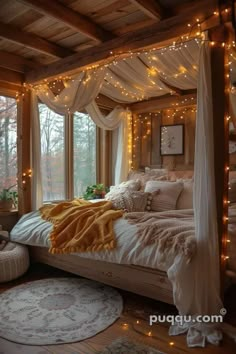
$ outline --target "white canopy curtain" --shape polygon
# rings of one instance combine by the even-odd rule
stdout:
[[[124,59],[108,67],[106,71],[105,79],[100,92],[118,102],[128,103],[168,94],[172,94],[175,92],[167,85],[171,85],[184,90],[193,89],[197,87],[198,66],[199,54],[199,40],[191,40],[185,44],[167,47],[160,50],[154,50],[150,52],[145,52],[133,57]]]
[[[181,315],[191,315],[195,317],[198,315],[220,315],[220,310],[223,306],[220,299],[219,258],[219,252],[217,223],[214,170],[213,137],[213,122],[212,99],[211,80],[210,49],[208,43],[201,44],[199,64],[197,93],[198,92],[197,104],[195,156],[194,171],[194,204],[195,226],[195,233],[197,244],[197,253],[191,264],[187,265],[183,259],[177,258],[175,263],[168,271],[168,275],[173,284],[174,290],[174,301]],[[221,333],[217,328],[220,324],[189,323],[187,322],[182,325],[176,324],[170,328],[170,334],[174,335],[187,332],[187,342],[189,346],[205,346],[206,340],[217,345],[222,336]]]
[[[40,86],[39,89],[32,93],[31,107],[32,117],[32,141],[37,142],[37,146],[33,143],[32,150],[32,167],[34,171],[32,185],[32,205],[34,209],[38,209],[43,204],[42,193],[41,171],[40,160],[40,131],[37,96],[39,97],[41,101],[58,114],[65,114],[74,112],[85,108],[97,126],[103,129],[110,130],[118,129],[119,135],[117,150],[117,154],[115,158],[115,182],[117,184],[126,179],[128,173],[130,157],[126,150],[128,138],[128,121],[129,111],[121,107],[117,107],[106,117],[103,116],[94,100],[98,94],[99,90],[104,78],[104,68],[97,69],[99,70],[80,73],[79,75],[64,83],[65,87],[56,97],[47,85]]]

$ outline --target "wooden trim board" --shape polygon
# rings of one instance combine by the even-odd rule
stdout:
[[[172,286],[167,276],[166,272],[149,268],[131,265],[118,264],[84,258],[73,255],[55,255],[48,253],[48,249],[44,247],[39,247],[29,246],[32,261],[47,264],[66,271],[91,279],[119,288],[158,300],[166,303],[173,304]]]

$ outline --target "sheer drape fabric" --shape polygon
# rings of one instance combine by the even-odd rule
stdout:
[[[32,205],[34,209],[38,209],[43,202],[40,159],[41,161],[40,144],[40,128],[38,108],[37,97],[51,109],[57,113],[62,115],[85,109],[98,127],[107,130],[118,130],[117,154],[113,154],[115,170],[115,178],[114,182],[117,184],[125,180],[128,173],[130,156],[127,152],[128,130],[128,110],[121,107],[117,107],[105,117],[102,113],[94,100],[97,96],[104,79],[105,72],[104,68],[90,72],[81,73],[72,79],[68,80],[64,83],[64,89],[58,95],[54,95],[50,88],[46,85],[36,92],[32,91],[32,145],[32,166],[34,172],[32,182]],[[37,141],[37,147],[35,144]]]
[[[215,190],[213,140],[213,122],[212,99],[210,53],[210,49],[207,43],[203,43],[200,50],[198,81],[197,90],[198,94],[197,101],[196,131],[194,173],[194,203],[195,225],[195,233],[197,244],[197,251],[196,255],[191,263],[187,264],[183,257],[177,257],[174,264],[168,271],[168,275],[173,284],[174,294],[174,301],[181,315],[192,315],[193,322],[180,324],[176,324],[170,328],[170,334],[174,335],[187,332],[187,342],[189,346],[205,346],[206,341],[210,342],[217,345],[223,336],[218,329],[221,323],[196,323],[196,316],[201,315],[220,315],[220,310],[223,306],[220,299],[219,254]]]
[[[184,90],[196,88],[197,86],[199,51],[199,44],[198,40],[192,40],[185,44],[178,46],[169,48],[140,54],[136,57],[127,58],[109,66],[106,71],[104,82],[101,88],[101,93],[113,99],[118,102],[123,102],[128,103],[159,96],[174,92],[172,86]]]
[[[118,106],[114,108],[114,110],[104,117],[96,103],[93,101],[88,105],[86,106],[86,110],[93,120],[97,126],[103,129],[108,130],[117,130],[117,145],[112,147],[115,148],[112,158],[114,169],[114,184],[118,184],[121,182],[126,180],[128,175],[129,169],[129,161],[131,157],[128,152],[128,131],[129,117],[130,111]]]
[[[95,71],[82,72],[76,76],[64,82],[64,89],[57,95],[54,94],[50,88],[46,84],[42,90],[37,91],[38,98],[51,109],[57,113],[63,115],[69,111],[72,113],[84,109],[86,105],[96,98],[99,92],[104,79],[105,71],[104,69],[99,69]]]

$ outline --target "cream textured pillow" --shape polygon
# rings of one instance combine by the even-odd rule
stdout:
[[[173,171],[168,171],[168,180],[173,182],[174,181],[178,181],[178,179],[193,179],[194,171],[190,170],[177,170]]]
[[[152,193],[158,190],[160,192],[153,196],[151,204],[151,210],[156,211],[161,211],[172,210],[176,209],[176,206],[177,200],[183,188],[183,183],[181,182],[158,181],[157,181],[148,181],[145,188],[145,192]]]
[[[127,190],[134,191],[138,191],[140,189],[141,185],[140,180],[128,180],[130,181],[123,182],[118,185],[112,186],[110,188],[110,192],[108,193],[112,193],[123,192]]]
[[[182,181],[183,185],[183,189],[179,196],[178,200],[177,201],[176,209],[192,209],[193,207],[193,181],[191,180],[186,180]],[[181,182],[180,180],[179,182]]]
[[[126,190],[125,192],[117,193],[110,194],[105,196],[105,199],[111,201],[114,209],[122,209],[127,211],[128,212],[142,212],[146,210],[148,199],[149,201],[150,197],[149,193],[147,193],[139,191],[132,191]]]
[[[139,180],[141,185],[141,190],[144,190],[146,185],[147,181],[153,180],[157,181],[162,180],[168,180],[167,175],[165,172],[166,170],[158,170],[159,172],[152,172],[152,170],[147,172],[135,171],[130,171],[128,176],[128,180]],[[159,171],[163,171],[161,172]],[[162,174],[163,173],[163,176]]]

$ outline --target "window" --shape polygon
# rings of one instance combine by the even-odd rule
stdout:
[[[78,197],[84,193],[87,186],[96,183],[96,125],[91,119],[88,114],[80,113],[75,113],[73,119],[73,136],[74,146],[73,150],[74,158],[74,195]]]
[[[8,188],[11,186],[16,185],[17,167],[17,104],[16,99],[9,97],[4,96],[0,96],[0,188]]]
[[[43,197],[43,201],[60,200],[65,199],[66,195],[65,194],[65,117],[55,113],[43,104],[39,104],[40,125],[41,143],[41,161],[42,175]]]
[[[45,105],[40,103],[39,107],[41,142],[41,160],[42,172],[43,200],[48,201],[69,199],[82,196],[86,189],[87,185],[96,183],[96,126],[91,119],[88,114],[78,112],[71,116],[67,115],[63,116],[54,112]]]

